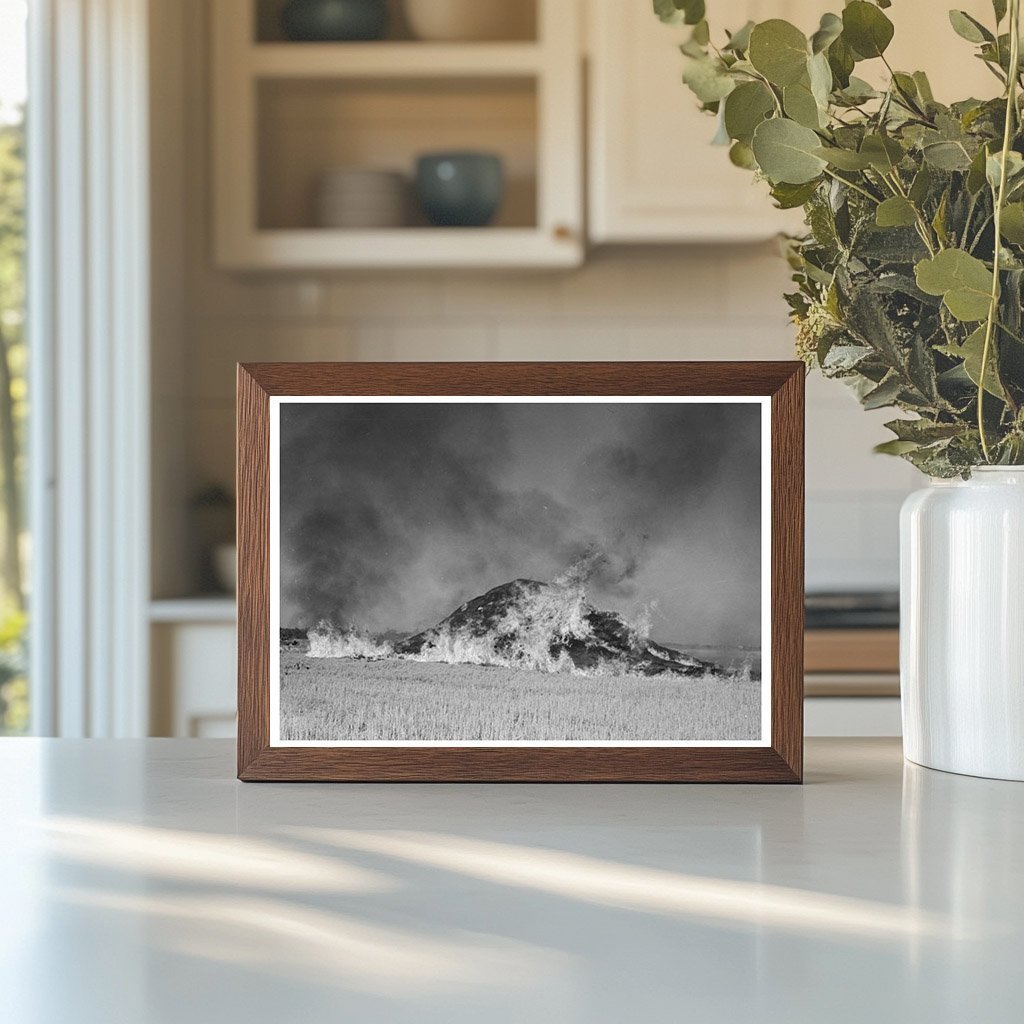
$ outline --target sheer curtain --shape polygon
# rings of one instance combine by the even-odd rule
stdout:
[[[28,298],[33,396],[30,463],[33,540],[31,664],[37,733],[67,736],[145,736],[148,717],[148,452],[149,364],[148,53],[146,0],[32,0],[29,6],[29,233]]]

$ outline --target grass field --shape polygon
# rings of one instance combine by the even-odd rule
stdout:
[[[521,671],[497,667],[382,660],[311,658],[293,651],[281,651],[281,739],[286,741],[471,740],[634,740],[753,740],[760,736],[760,681],[741,674],[730,676],[707,675],[699,678],[584,676]]]

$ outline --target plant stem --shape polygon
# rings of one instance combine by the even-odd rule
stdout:
[[[985,216],[980,227],[977,232],[973,241],[968,250],[971,254],[974,252],[990,222],[992,221],[992,215],[990,214]]]
[[[773,100],[775,107],[777,116],[784,117],[784,111],[781,100],[770,82],[764,76],[754,70],[752,73],[756,79],[760,80],[767,89]]]
[[[1004,323],[1001,320],[997,322],[997,327],[1019,343],[1024,344],[1024,337],[1012,330]]]
[[[928,250],[931,256],[935,257],[936,251],[932,243],[931,229],[917,205],[911,201],[898,176],[898,172],[894,169],[890,175],[882,175],[883,179],[890,184],[898,196],[906,200],[912,208],[917,222],[917,232]],[[936,235],[935,242],[942,249],[941,241]]]
[[[834,180],[850,188],[864,196],[877,206],[880,200],[865,189],[857,184],[839,176],[826,167],[824,173]]]
[[[988,366],[991,354],[994,330],[998,315],[1001,263],[1001,235],[1002,214],[1006,196],[1008,160],[1016,117],[1016,94],[1018,82],[1020,38],[1019,33],[1020,0],[1010,0],[1009,21],[1010,49],[1010,70],[1007,83],[1006,108],[998,190],[995,198],[994,221],[994,249],[992,282],[989,311],[986,324],[978,387],[978,420],[980,441],[986,462],[991,463],[992,458],[984,421],[984,400]]]
[[[971,196],[968,211],[965,220],[965,224],[963,236],[961,240],[961,247],[965,247],[967,243],[967,235],[974,216],[977,201],[977,197],[980,192],[980,188],[978,193]]]

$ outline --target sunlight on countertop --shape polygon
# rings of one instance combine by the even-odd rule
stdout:
[[[1024,878],[1017,855],[1024,837],[1024,787],[932,772],[902,762],[897,741],[809,741],[806,786],[242,785],[233,780],[233,746],[219,741],[16,741],[0,742],[0,865],[7,883],[0,937],[0,976],[11,1021],[383,1021],[618,1021],[638,1019],[801,1021],[894,1020],[941,1022],[1000,1020],[1024,999],[1018,956],[1023,937]]]

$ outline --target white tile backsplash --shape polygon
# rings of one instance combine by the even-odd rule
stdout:
[[[358,321],[384,318],[420,321],[442,318],[443,308],[442,289],[437,275],[411,273],[407,275],[393,274],[355,274],[350,279],[334,280],[327,288],[327,313],[332,319]]]
[[[561,274],[533,273],[527,274],[511,271],[503,275],[462,273],[446,273],[438,290],[444,317],[452,322],[472,318],[493,321],[499,320],[505,324],[522,320],[550,322],[562,313],[561,289],[563,278]]]

